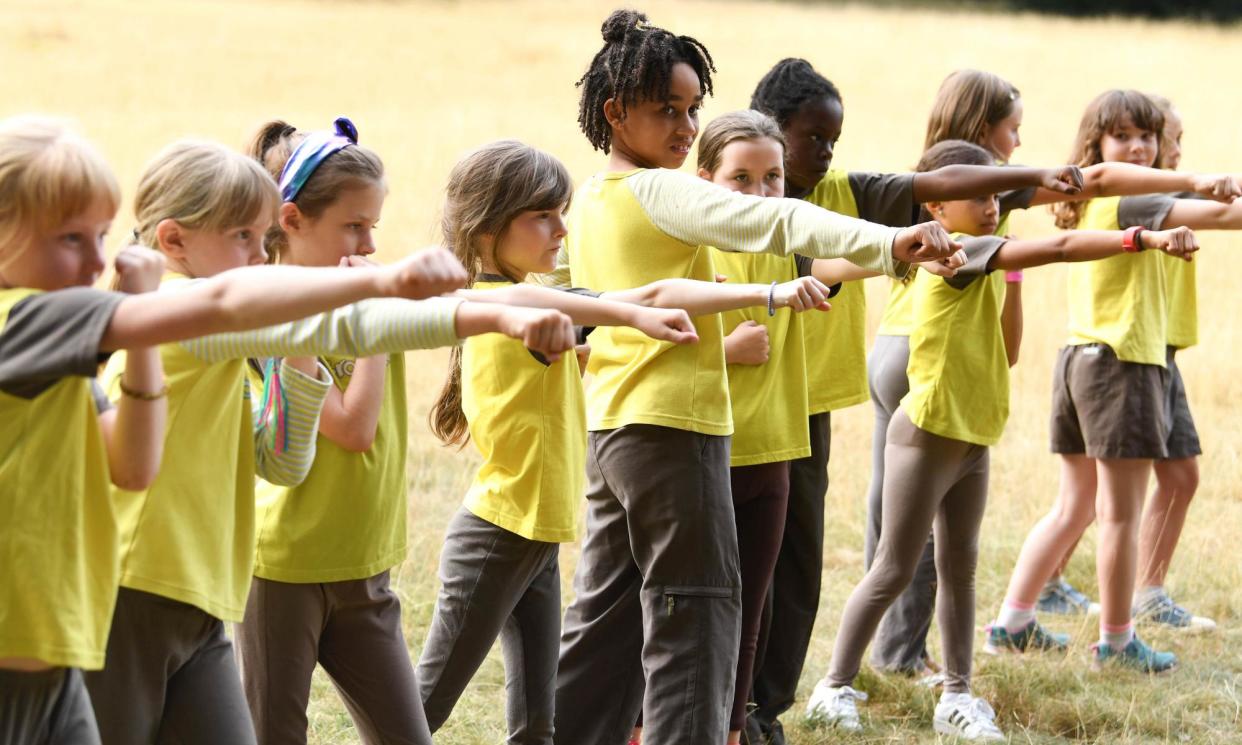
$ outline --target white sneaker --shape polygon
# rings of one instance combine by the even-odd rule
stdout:
[[[967,740],[983,742],[1003,742],[1007,739],[995,724],[995,712],[987,702],[980,698],[974,697],[967,693],[944,693],[936,707],[934,718],[934,729],[937,733],[959,737]]]
[[[816,723],[825,724],[847,731],[858,731],[862,729],[856,704],[857,701],[866,701],[868,697],[866,693],[858,691],[849,686],[830,687],[825,680],[820,680],[816,685],[807,705],[806,718]]]

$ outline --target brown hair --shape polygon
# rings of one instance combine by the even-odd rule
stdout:
[[[1159,140],[1163,138],[1165,117],[1155,103],[1146,95],[1138,91],[1114,89],[1102,93],[1089,103],[1082,117],[1073,148],[1068,162],[1083,168],[1103,162],[1100,144],[1104,135],[1117,130],[1127,118],[1132,125],[1142,130],[1154,132]],[[1085,202],[1063,202],[1052,206],[1052,211],[1056,218],[1056,225],[1063,229],[1075,229],[1080,222]],[[1153,167],[1162,168],[1162,156],[1159,150]]]
[[[190,230],[220,231],[251,223],[266,209],[274,216],[280,201],[275,181],[251,159],[217,143],[187,140],[173,143],[160,152],[145,170],[138,184],[134,207],[136,220],[135,237],[141,244],[158,249],[157,226],[162,220],[171,219]]]
[[[488,144],[468,154],[454,166],[449,176],[441,225],[444,246],[453,252],[466,268],[469,286],[473,286],[485,260],[514,283],[524,280],[517,271],[503,264],[495,254],[510,223],[525,211],[566,208],[573,193],[572,179],[563,164],[552,155],[514,140],[503,140]],[[468,425],[461,406],[461,346],[451,351],[449,376],[427,419],[431,430],[446,445],[464,445],[469,441]],[[484,236],[493,236],[490,255],[485,255]]]
[[[770,139],[778,143],[784,152],[786,142],[780,127],[772,117],[759,111],[747,109],[726,113],[712,120],[704,129],[700,138],[697,153],[697,166],[713,174],[719,166],[723,151],[731,143],[737,141],[754,141],[764,139]]]
[[[1180,149],[1180,144],[1170,139],[1167,126],[1170,119],[1177,116],[1172,101],[1163,95],[1148,93],[1147,96],[1164,117],[1165,127],[1161,128],[1157,159],[1158,167],[1165,168],[1172,168],[1167,160],[1167,153],[1171,150]]]
[[[4,119],[0,124],[0,269],[19,257],[24,247],[23,242],[54,229],[69,219],[82,213],[97,200],[103,200],[114,213],[120,202],[120,191],[112,170],[95,149],[60,120],[29,115]]]
[[[382,161],[375,152],[361,145],[351,145],[334,153],[315,169],[293,201],[303,215],[313,219],[318,217],[346,191],[372,185],[384,185],[384,169]],[[260,163],[275,180],[279,180],[281,172],[297,146],[307,136],[283,120],[272,120],[262,126],[254,136],[245,152]],[[271,263],[278,261],[288,249],[288,238],[278,223],[273,225],[266,238]]]
[[[950,74],[940,86],[929,117],[925,141],[925,150],[944,140],[962,140],[984,146],[988,130],[1009,116],[1013,111],[1014,102],[1021,96],[1017,88],[995,74],[971,69],[963,69]]]

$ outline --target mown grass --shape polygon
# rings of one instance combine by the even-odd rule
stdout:
[[[238,145],[260,121],[281,116],[300,126],[322,126],[347,113],[386,161],[391,189],[380,234],[384,256],[393,257],[432,240],[443,179],[460,153],[487,140],[515,136],[557,153],[580,179],[601,164],[577,132],[574,82],[599,44],[598,27],[613,3],[325,2],[315,0],[130,2],[119,0],[0,1],[0,114],[42,110],[75,118],[115,165],[127,195],[157,147],[181,136],[207,137]],[[720,68],[705,118],[746,105],[753,85],[782,56],[805,56],[841,86],[848,114],[836,164],[851,169],[904,170],[917,161],[927,112],[941,78],[965,65],[996,71],[1021,88],[1027,113],[1019,162],[1048,165],[1066,157],[1082,106],[1102,88],[1137,87],[1171,96],[1186,119],[1185,169],[1242,171],[1242,100],[1233,94],[1232,75],[1242,31],[1119,19],[1086,22],[1026,16],[770,3],[643,2],[655,22],[705,41]],[[1204,442],[1203,483],[1170,578],[1177,597],[1222,623],[1219,633],[1201,638],[1149,632],[1149,639],[1180,654],[1182,669],[1161,679],[1089,672],[1086,647],[1095,634],[1090,622],[1053,622],[1075,636],[1068,658],[977,659],[977,683],[1015,743],[1241,743],[1242,671],[1242,568],[1236,536],[1242,527],[1239,400],[1242,395],[1235,254],[1242,241],[1220,233],[1206,235],[1200,260],[1202,344],[1179,357]],[[1049,268],[1029,272],[1025,291],[1026,329],[1022,361],[1013,375],[1013,412],[1005,439],[994,451],[991,501],[983,532],[979,578],[979,624],[995,611],[1021,540],[1055,495],[1058,463],[1046,450],[1050,370],[1065,329],[1064,270]],[[796,716],[816,678],[824,673],[843,600],[861,574],[862,527],[872,413],[862,406],[835,414],[821,612],[798,706],[786,722],[794,743],[936,742],[930,726],[935,696],[907,681],[863,673],[860,683],[873,697],[863,709],[867,730],[856,738],[803,727]],[[410,553],[396,574],[412,656],[422,645],[436,590],[435,570],[442,532],[471,477],[475,456],[443,449],[430,438],[422,419],[441,381],[445,354],[418,353],[411,363]],[[493,654],[436,740],[451,745],[494,743],[504,740],[503,670]],[[329,683],[320,675],[313,693],[310,742],[320,745],[357,742],[357,735]],[[1085,590],[1094,587],[1093,538],[1090,532],[1070,568],[1070,579]],[[1034,236],[1053,230],[1046,212],[1035,210],[1013,220],[1015,233]],[[566,599],[577,551],[566,545],[563,553]],[[886,291],[878,281],[869,289],[874,322]],[[127,206],[113,232],[129,232]]]

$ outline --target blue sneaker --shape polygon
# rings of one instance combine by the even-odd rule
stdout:
[[[1033,619],[1028,625],[1018,632],[1012,633],[1000,625],[989,625],[986,630],[987,636],[983,651],[988,654],[996,655],[1004,653],[1023,653],[1029,651],[1042,651],[1063,652],[1067,650],[1070,638],[1068,634],[1049,632]]]
[[[1106,665],[1119,665],[1148,674],[1159,674],[1177,668],[1177,657],[1172,653],[1155,651],[1136,636],[1119,652],[1109,645],[1098,643],[1092,646],[1093,658],[1092,668],[1099,671]]]
[[[1061,577],[1056,577],[1048,582],[1044,587],[1037,601],[1036,608],[1037,612],[1059,615],[1098,615],[1100,611],[1099,604],[1091,601],[1087,596],[1075,588]]]
[[[1175,603],[1164,590],[1153,593],[1136,603],[1132,609],[1136,622],[1156,624],[1193,633],[1209,632],[1216,629],[1216,622],[1209,618],[1196,616],[1183,607]]]

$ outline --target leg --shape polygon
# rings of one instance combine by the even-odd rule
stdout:
[[[431,745],[431,735],[423,711],[416,678],[402,630],[400,602],[389,586],[389,572],[385,571],[367,579],[328,583],[324,585],[328,606],[328,615],[319,646],[320,663],[331,678],[356,725],[363,742],[368,744]]]
[[[575,598],[564,614],[557,676],[555,741],[564,745],[592,744],[619,745],[627,740],[641,709],[644,685],[641,665],[642,617],[639,595],[642,579],[631,553],[626,511],[602,474],[596,456],[600,436],[607,433],[589,433],[588,440],[586,527],[574,580]]]
[[[0,743],[15,745],[27,743],[40,743],[48,745],[99,745],[100,739],[91,703],[79,670],[70,668],[55,668],[38,672],[22,672],[0,669]]]
[[[246,698],[243,692],[232,644],[225,634],[223,622],[195,609],[199,617],[199,646],[185,663],[169,679],[167,700],[156,743],[163,745],[215,745],[221,743],[241,745],[258,745]]]
[[[975,612],[975,573],[978,555],[978,537],[987,499],[989,471],[989,454],[986,448],[978,447],[972,463],[962,477],[950,490],[941,505],[935,523],[936,564],[938,577],[937,616],[942,635],[946,693],[969,693],[973,648]]]
[[[756,649],[764,603],[768,595],[782,537],[787,509],[789,462],[779,462],[731,468],[731,486],[733,494],[742,585],[742,622],[734,697],[729,726],[731,738],[735,738],[745,726],[747,705],[753,676]]]
[[[235,636],[242,681],[258,740],[265,745],[306,745],[308,724],[307,713],[313,673],[318,661],[319,637],[326,621],[326,606],[322,585],[275,582],[255,577],[252,582],[243,622],[235,627]]]
[[[1097,555],[1097,573],[1099,582],[1102,626],[1115,628],[1129,625],[1131,620],[1131,604],[1137,565],[1137,535],[1142,506],[1152,467],[1152,460],[1121,458],[1107,458],[1098,460],[1099,495],[1097,501],[1099,536]]]
[[[766,642],[757,646],[752,699],[758,705],[752,716],[765,733],[777,727],[777,718],[794,704],[819,604],[823,561],[824,503],[827,486],[827,462],[829,457],[831,428],[830,415],[826,413],[811,416],[809,422],[812,456],[790,462],[790,486],[784,532],[768,598],[770,613]]]
[[[504,625],[501,636],[505,661],[508,728],[508,745],[552,745],[557,665],[560,634],[560,580],[558,556],[559,545],[540,544],[543,567],[534,577]]]

